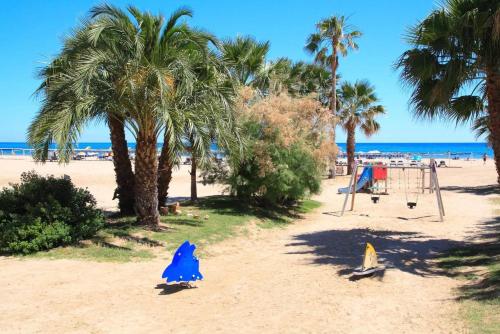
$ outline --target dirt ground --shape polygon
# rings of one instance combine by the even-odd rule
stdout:
[[[339,217],[343,196],[337,194],[337,187],[347,185],[348,177],[325,181],[322,194],[316,197],[324,205],[295,224],[283,229],[253,231],[250,236],[234,238],[210,247],[206,258],[201,259],[201,271],[206,278],[191,289],[180,289],[175,286],[166,286],[160,277],[171,256],[145,262],[119,264],[64,260],[24,260],[0,257],[0,333],[42,332],[47,333],[278,333],[465,333],[466,329],[459,316],[459,306],[453,291],[461,282],[446,276],[437,269],[432,259],[438,252],[471,240],[495,219],[488,197],[498,196],[494,166],[491,160],[485,167],[480,161],[455,162],[456,168],[440,168],[439,174],[446,214],[444,223],[439,221],[436,200],[432,194],[419,195],[417,209],[407,209],[404,193],[395,188],[390,196],[382,196],[379,204],[373,204],[367,194],[357,194],[355,210]],[[349,280],[352,269],[360,264],[365,242],[371,242],[387,268],[384,275],[356,281]],[[112,169],[94,168],[95,174],[70,174],[77,184],[98,190],[103,187],[102,199],[112,192]],[[0,184],[12,181],[4,171],[23,170],[0,161],[2,168]],[[221,191],[216,188],[204,188],[204,194]],[[176,187],[189,186],[178,178]],[[106,176],[106,185],[98,180]],[[395,179],[391,185],[397,188]]]

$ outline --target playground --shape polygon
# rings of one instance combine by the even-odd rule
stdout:
[[[162,257],[146,261],[122,263],[97,263],[92,261],[0,258],[0,294],[3,298],[0,308],[0,327],[4,333],[19,332],[74,332],[78,333],[131,332],[298,332],[392,332],[405,333],[413,332],[456,333],[465,332],[455,289],[464,283],[447,275],[435,264],[434,258],[441,251],[472,242],[496,220],[490,199],[498,196],[494,187],[495,175],[493,165],[484,167],[481,162],[464,162],[462,168],[438,170],[439,178],[446,214],[444,223],[439,220],[435,194],[427,193],[419,198],[417,207],[409,209],[403,194],[382,196],[379,203],[373,204],[370,193],[357,193],[354,211],[346,210],[344,216],[339,216],[345,195],[336,193],[350,181],[348,175],[325,181],[322,194],[316,198],[324,205],[294,224],[282,229],[252,229],[248,233],[210,246],[200,261],[200,271],[205,278],[190,289],[166,284],[160,276],[172,257],[172,251],[165,251]],[[354,268],[360,265],[366,242],[373,244],[382,263],[386,266],[385,275],[354,281],[349,279]]]

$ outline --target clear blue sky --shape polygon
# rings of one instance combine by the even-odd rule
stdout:
[[[346,58],[341,59],[340,72],[344,80],[368,79],[375,87],[389,114],[381,119],[382,128],[380,133],[368,139],[358,134],[358,142],[474,142],[474,136],[467,126],[456,127],[452,123],[415,121],[412,117],[407,103],[409,92],[402,87],[392,66],[394,62],[407,46],[402,38],[406,28],[426,16],[435,6],[435,0],[396,1],[392,0],[265,0],[238,1],[234,0],[207,1],[203,0],[180,1],[176,0],[116,0],[108,2],[123,7],[130,3],[142,9],[162,13],[167,16],[173,9],[186,5],[194,11],[193,25],[210,31],[221,38],[250,34],[260,40],[269,40],[271,44],[270,58],[284,56],[297,60],[310,60],[311,56],[302,51],[306,38],[314,29],[315,23],[322,18],[335,14],[351,16],[351,23],[365,34],[359,41],[360,50],[352,53]],[[58,52],[63,37],[87,12],[90,7],[102,1],[33,0],[11,1],[2,7],[0,25],[2,50],[0,57],[0,141],[24,141],[26,130],[30,121],[39,108],[39,103],[31,96],[39,83],[35,77],[36,69]],[[88,126],[81,138],[82,142],[94,142],[109,141],[107,129],[102,125],[96,124]],[[339,133],[338,141],[345,141],[345,133]]]

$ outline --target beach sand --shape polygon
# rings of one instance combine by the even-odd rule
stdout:
[[[96,160],[72,161],[68,164],[59,164],[56,162],[48,162],[44,164],[34,163],[31,158],[25,157],[14,157],[4,156],[0,158],[0,188],[6,186],[10,183],[20,182],[20,173],[33,170],[42,175],[53,175],[58,176],[69,175],[76,186],[86,188],[93,194],[97,201],[100,208],[107,210],[117,210],[118,206],[118,200],[112,200],[114,192],[116,187],[114,169],[112,161],[100,161]],[[173,171],[173,180],[170,186],[170,195],[174,197],[190,197],[190,182],[189,165],[183,165]],[[198,189],[198,195],[203,196],[219,194],[223,191],[225,187],[218,185],[204,185],[199,182]]]
[[[355,211],[339,216],[344,197],[337,194],[337,187],[348,185],[348,176],[324,181],[322,193],[316,197],[324,205],[288,228],[269,230],[257,229],[248,235],[234,238],[209,247],[207,257],[200,261],[205,280],[196,284],[197,288],[181,290],[164,285],[160,276],[171,255],[151,261],[121,264],[65,260],[18,259],[0,256],[0,328],[2,333],[42,332],[47,333],[215,333],[466,333],[465,325],[461,319],[454,289],[464,283],[440,273],[432,259],[439,252],[475,239],[496,219],[489,198],[499,196],[494,165],[490,159],[484,167],[482,161],[453,161],[454,168],[440,168],[438,172],[446,214],[444,223],[439,221],[435,194],[419,195],[417,209],[408,210],[404,193],[395,179],[390,195],[381,197],[379,204],[372,204],[369,194],[357,194]],[[69,174],[77,185],[89,188],[104,209],[117,206],[111,199],[114,187],[112,162],[76,162],[64,167],[55,164],[37,165],[25,160],[0,160],[0,186],[17,181],[21,171],[34,169],[42,173]],[[384,276],[354,281],[349,280],[350,270],[360,264],[365,242],[372,242],[387,268]],[[172,196],[189,196],[189,175],[184,167],[175,173],[172,188]],[[200,186],[200,195],[218,194],[222,188]]]

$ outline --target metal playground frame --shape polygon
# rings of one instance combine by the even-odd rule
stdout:
[[[436,195],[437,205],[439,213],[440,221],[444,221],[445,212],[440,190],[440,188],[437,173],[435,160],[431,159],[429,165],[413,166],[400,166],[378,165],[374,165],[371,167],[377,167],[389,169],[399,169],[404,171],[406,169],[416,169],[421,171],[421,181],[422,193],[424,193],[426,188],[425,185],[425,175],[428,170],[429,176],[429,193],[435,193]],[[350,212],[354,210],[355,199],[356,195],[357,180],[358,170],[359,167],[368,167],[361,164],[356,161],[354,165],[348,188],[350,190],[345,192],[345,197],[341,213],[342,217],[345,212],[350,194],[352,193]],[[387,190],[387,183],[386,188]]]

